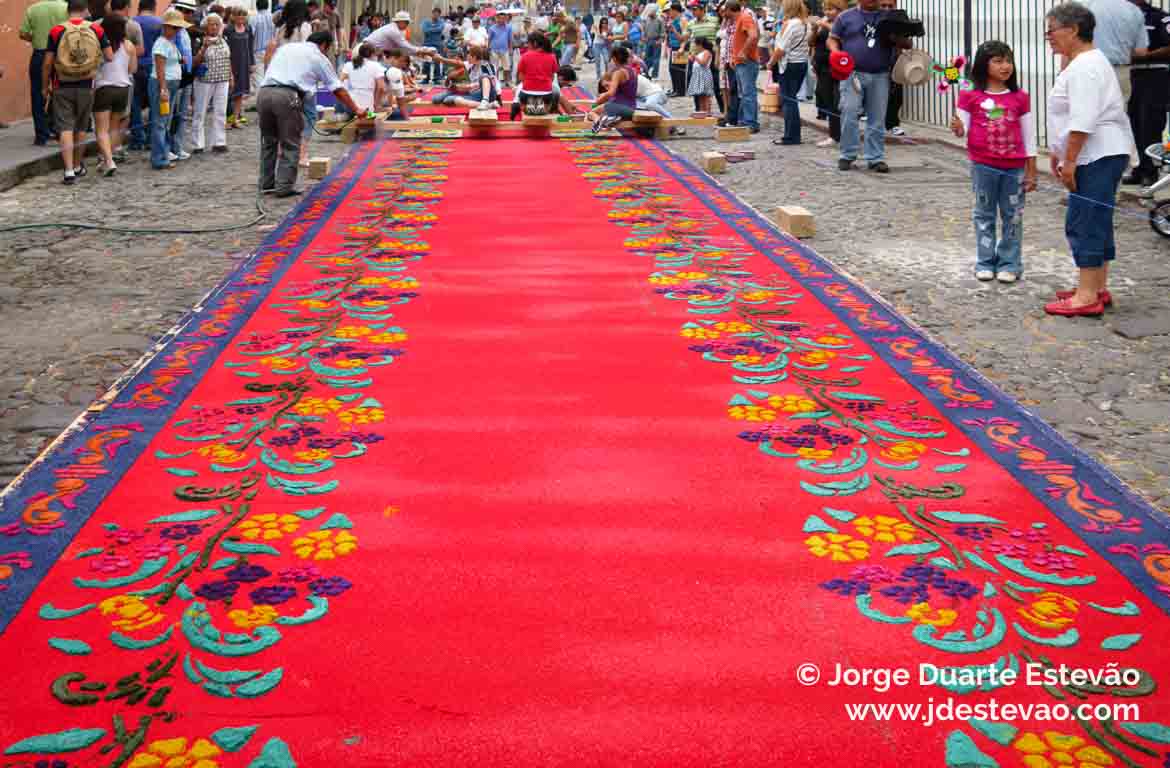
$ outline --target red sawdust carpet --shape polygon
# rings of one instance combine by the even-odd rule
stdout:
[[[361,144],[121,395],[6,496],[0,520],[0,668],[6,694],[0,719],[0,766],[648,766],[1157,766],[1165,761],[1167,604],[1165,522],[1107,473],[799,244],[783,237],[709,179],[649,141],[482,141]],[[837,665],[907,671],[907,685],[829,686]],[[874,711],[852,723],[846,704],[919,705],[886,722]],[[1036,685],[1022,679],[1062,665],[1097,675]],[[951,670],[945,685],[919,682],[922,663]],[[1057,723],[1039,706],[1071,708]]]

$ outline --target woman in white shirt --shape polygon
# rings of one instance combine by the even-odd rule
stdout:
[[[1106,56],[1092,44],[1096,23],[1093,14],[1079,4],[1070,2],[1057,6],[1046,14],[1047,36],[1054,53],[1066,57],[1068,64],[1054,83],[1048,102],[1048,129],[1051,169],[1069,191],[1065,230],[1079,274],[1076,290],[1057,292],[1057,299],[1045,306],[1046,313],[1060,316],[1101,315],[1112,299],[1107,289],[1109,262],[1115,259],[1114,218],[1117,190],[1127,166],[1138,158],[1118,79]]]
[[[781,28],[775,37],[774,48],[769,61],[769,67],[778,64],[780,73],[780,94],[784,124],[783,138],[772,140],[774,145],[795,145],[801,143],[801,123],[797,95],[808,73],[809,51],[808,43],[810,30],[808,9],[802,0],[784,0],[782,7],[784,20]]]
[[[353,58],[342,67],[340,77],[354,101],[364,111],[378,108],[384,102],[384,94],[386,83],[386,69],[373,58],[376,54],[376,48],[370,43],[362,43]]]
[[[103,162],[99,169],[103,176],[112,176],[116,170],[113,154],[122,140],[122,117],[128,106],[131,87],[138,60],[134,44],[125,36],[126,24],[122,17],[111,15],[101,23],[115,53],[111,60],[102,62],[94,82],[95,89],[93,107],[96,138]]]

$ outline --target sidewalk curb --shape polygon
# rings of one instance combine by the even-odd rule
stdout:
[[[9,190],[27,179],[46,174],[52,171],[61,171],[64,165],[59,148],[53,143],[44,148],[35,146],[31,142],[32,119],[11,122],[7,130],[19,135],[24,128],[30,138],[27,147],[28,157],[11,161],[0,167],[0,193]],[[83,157],[97,156],[96,139],[91,135],[84,144]]]

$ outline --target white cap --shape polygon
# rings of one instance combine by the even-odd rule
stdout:
[[[404,10],[396,13],[391,21],[396,22],[404,22],[411,23],[411,18],[410,13]]]

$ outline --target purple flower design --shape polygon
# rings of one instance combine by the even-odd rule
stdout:
[[[969,539],[973,541],[982,541],[990,539],[994,536],[994,531],[990,527],[962,525],[958,526],[954,529],[955,534],[961,537]]]
[[[1016,529],[1012,530],[1010,535],[1013,539],[1026,541],[1030,543],[1041,543],[1047,541],[1048,535],[1044,529],[1039,529],[1032,528],[1024,530]]]
[[[234,597],[240,587],[239,583],[232,581],[216,581],[205,583],[195,590],[195,594],[200,597],[210,601],[221,601]]]
[[[90,563],[91,570],[97,571],[103,573],[111,573],[131,567],[131,560],[125,556],[115,553],[105,553],[92,559]]]
[[[113,540],[116,545],[126,546],[143,537],[145,533],[132,529],[120,528],[106,531],[106,537]]]
[[[1049,551],[1038,554],[1032,558],[1032,562],[1037,565],[1052,571],[1072,570],[1076,568],[1076,564],[1074,560],[1071,556],[1061,553],[1053,551]]]
[[[280,572],[279,577],[281,581],[287,581],[304,582],[313,580],[322,576],[316,566],[297,566],[299,567],[289,568]]]
[[[1022,558],[1028,555],[1028,548],[1022,544],[998,541],[993,541],[987,546],[993,553],[1010,557]]]
[[[270,446],[289,447],[296,445],[300,441],[302,436],[301,431],[294,429],[273,436],[267,439]]]
[[[250,415],[261,413],[265,410],[264,405],[250,404],[238,406],[235,409],[239,414]]]
[[[871,583],[893,582],[899,577],[895,572],[883,566],[875,565],[858,565],[850,573],[850,579],[862,580]]]
[[[341,594],[352,587],[352,583],[341,577],[327,577],[314,580],[309,585],[310,591],[317,596],[328,597],[336,596]]]
[[[846,597],[850,597],[862,594],[868,594],[870,589],[870,584],[864,581],[855,579],[841,580],[843,579],[834,579],[819,585],[823,588]]]
[[[310,448],[327,449],[331,449],[349,442],[346,438],[326,437],[318,437],[308,440],[308,445]]]
[[[926,587],[922,584],[918,584],[913,586],[903,585],[893,585],[882,589],[881,594],[892,598],[903,604],[909,604],[929,601],[929,593]]]
[[[41,759],[32,764],[34,768],[69,768],[69,764],[65,760],[57,759]]]
[[[145,544],[139,547],[138,553],[145,559],[155,559],[169,555],[175,550],[169,542],[164,540],[151,544]]]
[[[374,433],[358,433],[348,437],[353,443],[373,444],[382,441],[385,437]]]
[[[225,573],[225,577],[230,580],[237,582],[252,583],[263,579],[271,575],[270,571],[261,565],[236,565]]]
[[[280,585],[269,586],[261,587],[250,592],[249,595],[253,603],[259,605],[279,605],[295,597],[296,593],[296,589],[292,587]]]
[[[204,528],[196,524],[177,524],[165,527],[160,530],[159,534],[162,538],[174,541],[183,541],[189,538],[199,535]]]

